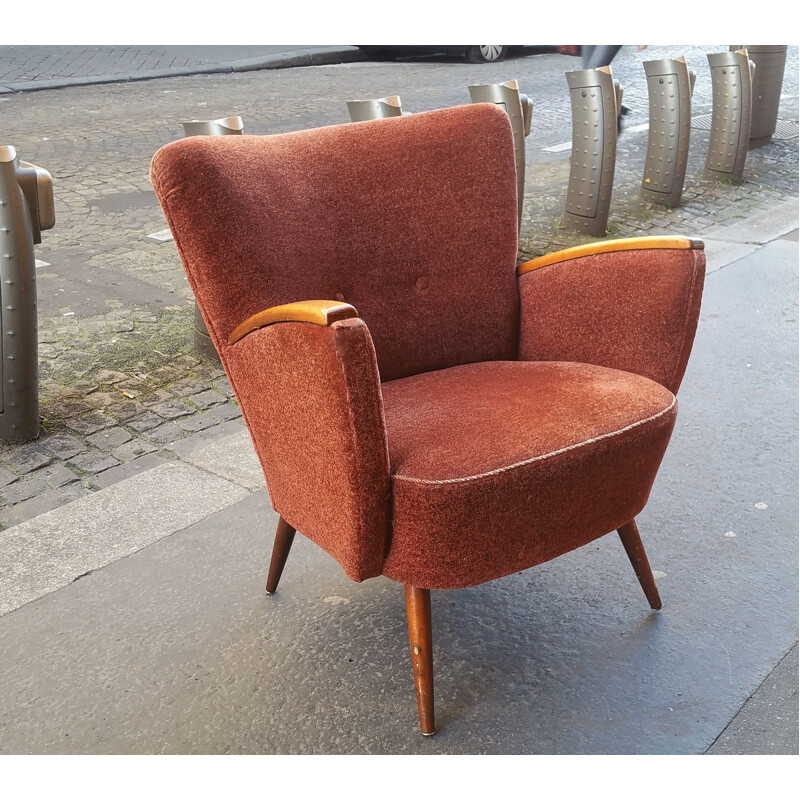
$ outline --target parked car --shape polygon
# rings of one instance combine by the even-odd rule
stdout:
[[[469,62],[474,63],[497,62],[503,60],[510,46],[487,45],[461,46],[409,45],[371,45],[369,46],[356,46],[369,57],[389,58],[413,55],[440,54],[439,53],[459,55],[465,58]]]

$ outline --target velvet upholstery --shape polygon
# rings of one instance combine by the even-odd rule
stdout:
[[[671,392],[649,379],[618,370],[566,362],[483,362],[391,381],[382,386],[392,474],[392,515],[394,522],[391,545],[383,571],[389,578],[425,588],[445,589],[473,585],[538,564],[618,528],[638,514],[646,502],[675,421],[677,401]]]
[[[677,393],[686,368],[698,321],[706,263],[704,249],[685,250],[636,250],[590,255],[538,269],[520,276],[521,315],[519,355],[520,360],[551,360],[580,362],[612,367],[646,376]]]

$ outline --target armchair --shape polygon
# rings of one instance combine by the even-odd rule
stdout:
[[[702,243],[681,237],[630,239],[573,249],[528,262],[517,269],[517,200],[513,141],[507,114],[493,105],[479,104],[408,116],[264,137],[195,137],[168,144],[155,155],[150,173],[201,311],[235,392],[264,472],[273,508],[280,514],[266,588],[274,594],[297,530],[328,552],[356,582],[381,574],[404,585],[421,733],[435,733],[430,590],[468,587],[532,567],[617,530],[652,609],[662,605],[634,520],[646,503],[675,421],[676,397],[697,325],[705,262]]]

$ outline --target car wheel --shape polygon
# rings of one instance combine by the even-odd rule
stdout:
[[[508,46],[487,45],[480,45],[478,46],[469,46],[466,51],[466,60],[472,63],[476,63],[497,62],[503,60],[507,52]]]

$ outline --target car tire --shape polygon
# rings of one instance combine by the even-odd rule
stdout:
[[[487,63],[498,62],[504,59],[509,46],[479,45],[481,46],[469,46],[466,50],[466,60],[471,63]]]

